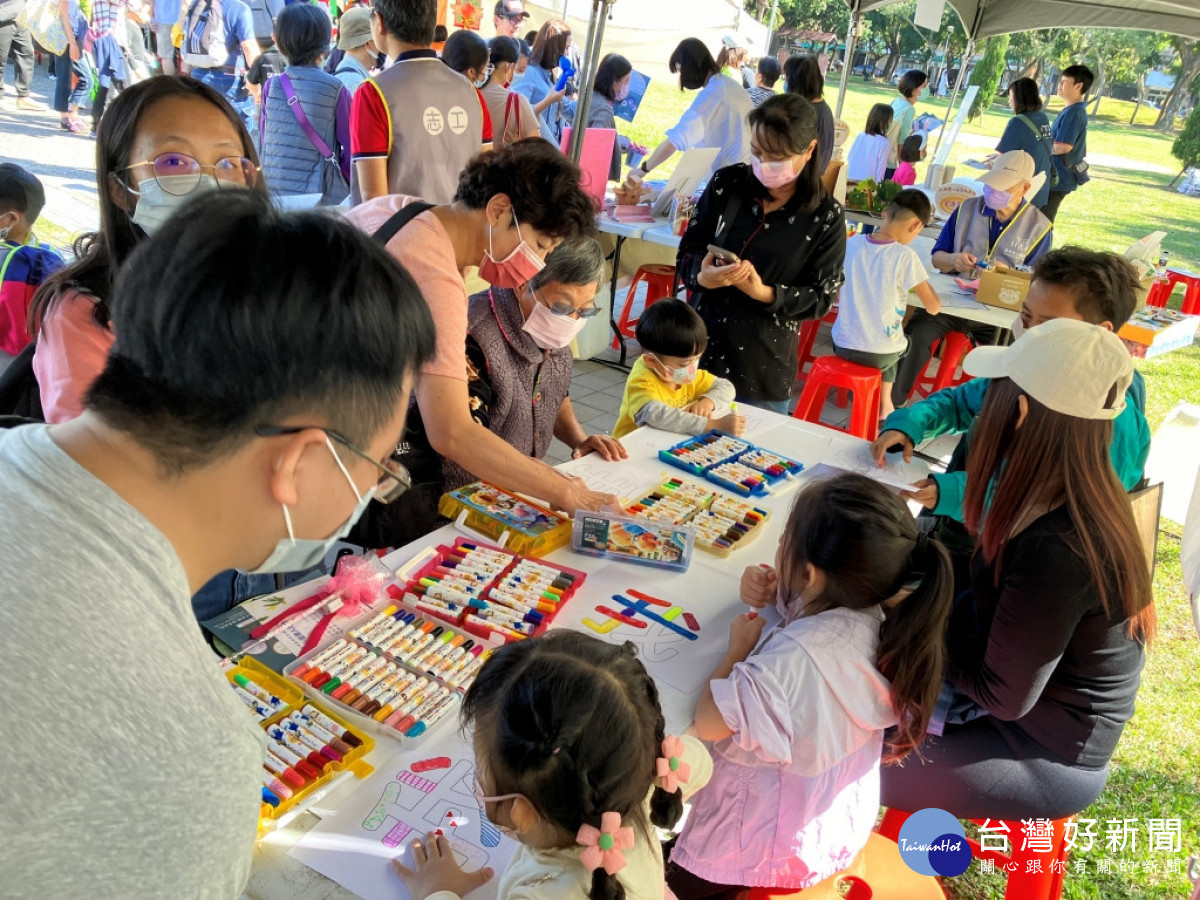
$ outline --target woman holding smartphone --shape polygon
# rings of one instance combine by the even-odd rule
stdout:
[[[701,198],[697,212],[681,242],[677,265],[680,277],[692,294],[692,302],[707,326],[709,342],[700,366],[734,383],[739,400],[787,415],[796,371],[800,322],[824,316],[834,301],[842,280],[846,240],[843,207],[822,187],[817,149],[817,114],[810,103],[796,95],[778,95],[750,112],[752,164],[736,164],[717,170]]]

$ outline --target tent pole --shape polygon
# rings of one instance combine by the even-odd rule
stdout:
[[[933,155],[936,157],[944,135],[949,127],[955,103],[959,95],[970,60],[973,59],[975,42],[973,38],[969,38],[965,54],[964,54],[947,109],[945,124],[938,131],[938,139],[935,146]]]
[[[769,22],[767,42],[763,53],[770,55],[772,42],[775,35],[779,0],[773,0]]]
[[[835,113],[835,118],[840,119],[848,86],[848,81],[853,62],[856,40],[861,24],[860,0],[853,0],[851,17],[846,39],[846,47]]]
[[[585,133],[589,115],[592,96],[606,22],[613,0],[593,0],[593,7],[589,24],[587,42],[583,59],[584,76],[580,87],[568,156],[577,164],[581,157]]]

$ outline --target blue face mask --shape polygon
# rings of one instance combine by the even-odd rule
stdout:
[[[326,444],[359,502],[348,519],[334,534],[324,539],[299,539],[295,537],[288,507],[282,506],[288,537],[280,540],[271,554],[257,567],[249,571],[254,574],[301,572],[319,565],[331,548],[349,533],[363,513],[377,490],[377,486],[373,486],[364,494],[360,494],[330,440],[326,437]]]

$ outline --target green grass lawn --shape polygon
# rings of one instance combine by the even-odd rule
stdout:
[[[1200,739],[1196,726],[1200,680],[1200,644],[1193,628],[1182,585],[1179,558],[1179,525],[1163,520],[1154,581],[1160,633],[1149,649],[1135,716],[1126,728],[1115,757],[1107,791],[1082,817],[1098,820],[1096,848],[1073,858],[1086,863],[1086,872],[1067,875],[1064,896],[1073,900],[1176,900],[1189,892],[1182,870],[1188,852],[1200,852]],[[1056,225],[1056,244],[1075,243],[1098,249],[1123,251],[1135,240],[1155,230],[1166,230],[1173,262],[1194,269],[1200,266],[1200,200],[1165,189],[1172,176],[1130,168],[1093,165],[1091,182],[1063,203]],[[1154,164],[1175,171],[1176,161],[1169,155],[1172,137],[1151,130],[1156,111],[1143,107],[1134,125],[1129,125],[1133,104],[1105,99],[1089,127],[1089,152]],[[1138,365],[1147,381],[1149,423],[1153,430],[1179,400],[1200,403],[1200,344]],[[661,79],[651,84],[636,122],[621,129],[632,138],[653,148],[694,97]],[[893,86],[851,80],[842,116],[854,133],[861,129],[872,103],[889,102],[896,95]],[[1005,892],[1003,876],[982,875],[975,864],[963,877],[947,880],[946,889],[957,900],[1000,900]],[[1147,819],[1181,819],[1182,844],[1180,853],[1151,852],[1146,846]],[[1140,834],[1135,851],[1109,852],[1105,847],[1106,819],[1139,819]],[[998,139],[1011,113],[998,103],[980,121],[968,124],[962,132]],[[949,155],[952,165],[984,155],[984,150],[959,144]],[[925,100],[917,106],[945,117],[946,100]],[[826,100],[836,103],[837,82],[827,85]],[[1097,872],[1102,860],[1110,860],[1111,872]],[[1052,116],[1062,106],[1055,97],[1048,108]],[[1181,870],[1167,871],[1172,859]]]

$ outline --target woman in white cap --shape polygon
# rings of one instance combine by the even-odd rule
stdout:
[[[961,818],[1062,818],[1082,811],[1100,795],[1108,779],[1108,764],[1125,724],[1132,715],[1146,644],[1154,632],[1155,618],[1148,564],[1127,496],[1108,459],[1112,420],[1122,411],[1134,368],[1128,351],[1111,330],[1077,321],[1058,318],[1029,331],[1013,346],[977,348],[964,361],[968,374],[993,378],[968,459],[965,517],[978,542],[970,589],[957,600],[947,636],[947,684],[972,702],[921,747],[924,758],[882,771],[882,803],[905,811],[937,806]]]

